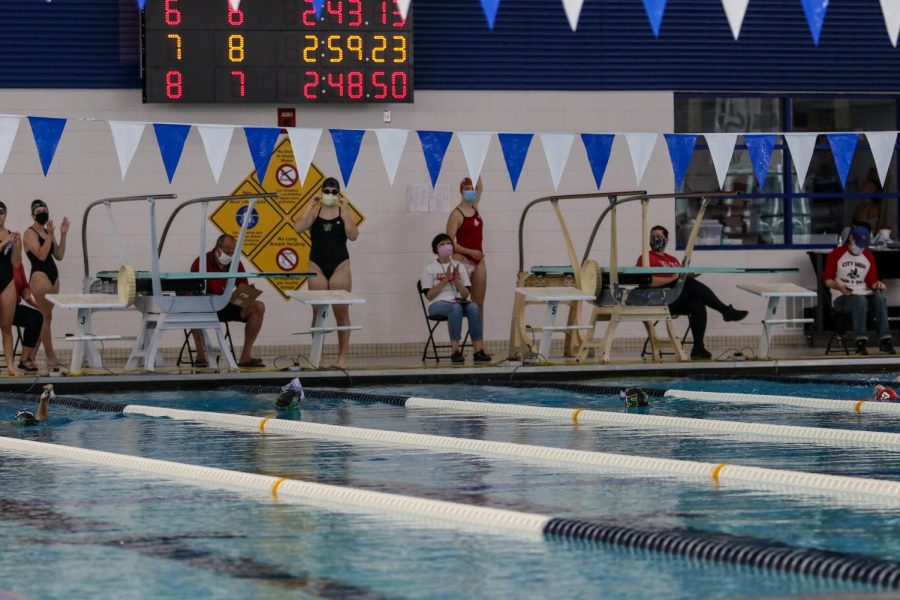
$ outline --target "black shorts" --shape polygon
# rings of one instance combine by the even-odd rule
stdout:
[[[242,308],[230,303],[221,310],[217,312],[218,317],[220,322],[227,322],[236,321],[246,323],[246,319],[241,317]]]

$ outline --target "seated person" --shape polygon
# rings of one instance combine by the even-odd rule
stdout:
[[[465,359],[460,349],[460,344],[463,315],[468,319],[469,330],[475,352],[473,358],[474,362],[490,362],[491,358],[484,349],[481,318],[477,304],[470,301],[471,296],[470,291],[471,284],[467,270],[462,264],[451,258],[454,251],[453,241],[446,233],[440,233],[432,240],[432,250],[439,257],[425,266],[420,277],[420,282],[426,297],[429,301],[428,310],[429,315],[447,317],[452,352],[451,362],[462,363]]]
[[[12,324],[23,329],[22,338],[22,350],[18,369],[28,372],[35,372],[39,369],[33,362],[43,323],[43,317],[31,292],[27,278],[25,274],[24,266],[20,264],[14,268],[13,272],[18,301]]]
[[[888,326],[887,302],[884,293],[886,286],[878,277],[874,256],[869,248],[871,234],[866,226],[852,226],[846,243],[833,249],[827,257],[824,271],[822,276],[826,286],[841,293],[833,302],[833,312],[850,315],[856,340],[856,355],[867,355],[868,328],[867,323],[870,316],[874,318],[875,326],[880,342],[879,348],[882,353],[895,354]]]
[[[735,309],[732,305],[725,305],[710,288],[690,276],[685,281],[682,291],[676,300],[669,305],[669,309],[672,314],[684,314],[688,316],[693,338],[691,359],[709,359],[713,355],[705,348],[704,341],[707,320],[707,306],[721,313],[726,322],[739,321],[748,316],[748,311]],[[651,229],[649,243],[650,247],[649,258],[649,267],[678,267],[682,264],[678,259],[664,252],[670,235],[665,227],[658,225]],[[679,274],[653,274],[650,287],[673,287],[679,278]],[[642,256],[636,261],[636,266],[644,266]]]
[[[230,303],[218,312],[219,322],[239,321],[246,324],[244,342],[238,366],[245,368],[260,368],[265,367],[264,361],[252,357],[253,346],[261,329],[265,312],[265,305],[261,301],[253,300],[244,308]],[[206,254],[206,271],[211,273],[227,272],[233,259],[236,247],[236,238],[224,233],[217,240],[214,249]],[[209,366],[203,339],[198,330],[192,330],[197,350],[196,366],[202,368]],[[227,283],[226,279],[209,279],[206,283],[206,293],[216,295],[223,294]],[[191,272],[200,272],[199,256],[191,266]],[[249,280],[241,278],[235,282],[236,287],[242,284],[247,285]],[[237,271],[245,272],[243,264],[239,262]]]

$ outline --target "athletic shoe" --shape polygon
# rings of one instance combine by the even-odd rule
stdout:
[[[881,340],[879,347],[880,352],[886,354],[895,355],[896,352],[893,346],[890,338],[886,338]]]
[[[451,361],[454,363],[461,363],[465,362],[465,360],[464,356],[461,351],[455,351],[451,356]]]
[[[712,355],[709,351],[702,347],[697,347],[696,346],[692,349],[690,357],[693,360],[703,359],[707,360],[712,358]]]
[[[493,359],[485,352],[482,350],[478,350],[480,351],[474,353],[473,360],[475,362],[489,362]]]
[[[867,339],[858,339],[856,342],[856,348],[855,355],[868,355],[867,344]]]
[[[727,310],[723,314],[724,321],[729,322],[741,321],[748,316],[749,312],[744,310],[735,309],[732,305],[728,305]]]

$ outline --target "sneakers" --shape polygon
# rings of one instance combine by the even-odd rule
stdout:
[[[744,310],[735,309],[732,305],[728,305],[727,310],[723,312],[724,321],[729,322],[741,321],[748,316],[749,312]]]
[[[451,357],[451,361],[454,363],[462,363],[465,361],[464,356],[461,351],[456,351],[452,353]]]
[[[895,355],[896,352],[893,346],[890,338],[885,338],[880,341],[879,350],[882,353],[891,355]]]
[[[491,358],[484,350],[480,350],[475,352],[473,358],[473,362],[490,362]]]
[[[690,356],[691,360],[707,360],[712,358],[712,354],[707,350],[703,347],[699,347],[695,346],[692,350]]]
[[[856,349],[855,354],[861,356],[868,355],[867,344],[867,339],[857,339],[856,342]]]

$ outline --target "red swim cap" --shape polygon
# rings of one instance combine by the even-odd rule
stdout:
[[[874,400],[882,402],[896,402],[900,398],[896,392],[890,388],[884,387],[876,392]]]
[[[474,187],[472,180],[468,177],[464,177],[460,183],[460,185],[459,190],[461,194],[467,186],[475,188]]]

